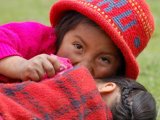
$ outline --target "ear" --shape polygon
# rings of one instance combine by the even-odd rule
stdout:
[[[108,83],[105,83],[99,88],[98,89],[100,93],[108,93],[112,92],[116,89],[117,85],[115,83],[111,82],[106,82]]]

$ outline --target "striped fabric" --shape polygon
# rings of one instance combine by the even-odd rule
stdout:
[[[21,83],[7,84],[0,84],[0,113],[1,117],[5,120],[107,120],[112,120],[112,115],[109,109],[107,109],[97,89],[94,81],[91,75],[86,69],[82,67],[83,68],[75,68],[66,72],[55,77],[38,83],[31,81]]]

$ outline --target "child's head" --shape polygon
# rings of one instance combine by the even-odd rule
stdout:
[[[60,44],[60,47],[57,53],[58,56],[61,56],[69,58],[72,62],[73,65],[83,65],[87,67],[95,78],[99,78],[104,77],[115,75],[124,75],[124,69],[123,71],[124,66],[122,66],[123,60],[124,62],[122,55],[114,44],[111,40],[99,26],[89,19],[81,14],[74,11],[71,11],[67,13],[65,17],[63,17],[61,21],[57,27],[58,42],[57,42],[59,47]],[[102,44],[98,47],[97,44]]]
[[[156,120],[156,104],[155,100],[151,94],[145,89],[145,87],[138,83],[133,80],[128,79],[124,78],[117,78],[119,77],[115,78],[103,79],[96,80],[97,84],[97,86],[102,96],[107,105],[111,110],[113,115],[114,120]]]
[[[108,77],[116,75],[127,76],[127,77],[136,79],[138,75],[139,70],[136,58],[146,46],[153,32],[154,28],[154,24],[152,16],[144,0],[120,0],[118,1],[112,0],[60,0],[52,7],[50,14],[50,18],[52,26],[56,26],[56,30],[57,32],[59,45],[57,55],[64,57],[68,57],[73,63],[73,65],[81,64],[87,67],[91,71],[92,75],[96,78]],[[72,40],[70,38],[76,39],[74,40],[79,42],[71,43],[78,49],[75,52],[76,57],[69,56],[73,54],[71,47],[62,50],[64,41]],[[81,29],[83,33],[84,37],[77,35],[80,31],[79,32],[80,25],[86,26]],[[113,59],[109,56],[113,51]],[[94,33],[91,29],[97,29]],[[100,65],[96,65],[97,59]],[[71,52],[66,53],[69,49]],[[74,34],[70,34],[70,32],[74,32]],[[90,40],[88,44],[86,40]],[[92,45],[88,45],[90,44],[94,44],[97,46]],[[81,41],[86,43],[79,43]],[[85,38],[84,42],[82,38]],[[109,64],[103,64],[107,62]],[[99,39],[99,35],[101,36]],[[102,47],[102,49],[98,48]],[[100,73],[97,71],[101,71]],[[72,59],[77,58],[78,59]],[[106,65],[106,67],[103,66]]]

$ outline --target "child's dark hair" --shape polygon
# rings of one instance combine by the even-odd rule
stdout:
[[[91,25],[95,27],[106,34],[97,24],[88,18],[81,14],[75,11],[69,11],[65,13],[65,14],[56,26],[55,29],[57,37],[57,43],[56,41],[57,50],[56,50],[57,52],[62,42],[64,35],[69,31],[73,29],[80,23],[86,23]],[[119,49],[117,48],[118,50],[121,62],[121,65],[117,71],[117,76],[124,76],[125,74],[125,61],[123,56]]]
[[[155,100],[151,94],[146,90],[144,86],[133,80],[131,80],[126,78],[114,77],[116,78],[103,79],[104,82],[112,82],[117,83],[115,84],[119,86],[121,93],[121,100],[113,106],[112,106],[111,110],[113,115],[113,120],[156,120],[156,114],[157,116],[156,109],[156,104]]]

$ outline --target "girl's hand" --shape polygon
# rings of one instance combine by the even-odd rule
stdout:
[[[47,74],[47,77],[51,77],[55,75],[60,69],[60,64],[56,56],[52,55],[42,54],[40,55],[38,55],[28,60],[24,61],[23,61],[19,64],[19,68],[20,74],[19,78],[24,81],[28,80],[39,81],[45,77]]]
[[[45,76],[50,77],[54,76],[60,69],[60,65],[59,61],[58,61],[56,56],[52,55],[43,54],[39,55],[38,55],[28,60],[25,59],[19,56],[13,56],[7,57],[3,59],[0,59],[0,75],[4,75],[5,76],[12,79],[18,79],[24,81],[28,80],[39,81]]]

